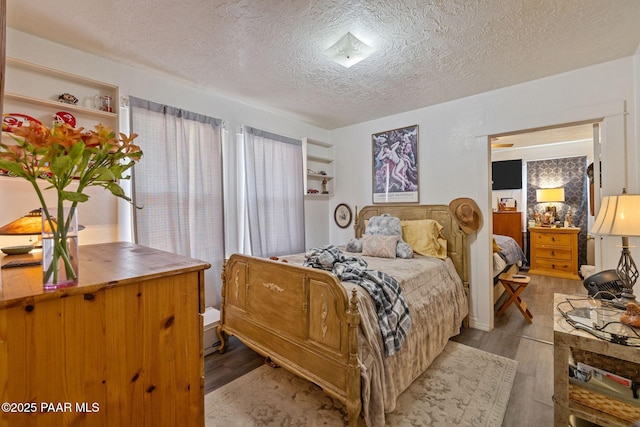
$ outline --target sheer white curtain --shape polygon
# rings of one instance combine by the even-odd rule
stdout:
[[[242,126],[242,152],[239,157],[244,160],[242,166],[244,170],[243,180],[238,181],[244,183],[244,193],[240,200],[240,211],[244,213],[243,219],[244,231],[239,237],[244,244],[244,252],[257,256],[264,257],[303,252],[305,250],[303,168],[302,141],[248,127]]]
[[[140,135],[136,140],[144,152],[143,160],[136,165],[133,176],[133,198],[136,205],[143,207],[134,211],[134,234],[136,243],[209,262],[213,266],[205,272],[205,303],[215,307],[219,305],[221,267],[224,257],[224,238],[221,134],[222,124],[220,120],[130,96],[131,116],[131,131]]]

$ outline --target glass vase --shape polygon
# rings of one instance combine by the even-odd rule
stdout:
[[[56,289],[78,284],[78,242],[77,209],[75,208],[57,206],[57,207],[43,209],[42,222],[42,246],[43,286],[45,290]]]

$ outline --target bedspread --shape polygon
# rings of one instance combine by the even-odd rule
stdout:
[[[374,302],[378,316],[378,323],[385,350],[385,356],[391,356],[401,349],[411,324],[409,312],[398,283],[392,276],[380,271],[368,269],[368,264],[362,258],[351,255],[347,256],[338,248],[333,245],[327,245],[307,251],[304,265],[329,271],[336,275],[341,281],[355,283],[366,289]]]
[[[361,320],[359,330],[359,357],[361,366],[362,386],[361,392],[364,418],[369,427],[385,426],[385,412],[390,412],[395,409],[397,397],[420,375],[425,371],[435,358],[445,347],[450,337],[459,333],[463,319],[468,313],[468,302],[462,283],[451,260],[420,256],[409,259],[388,259],[362,256],[371,269],[382,271],[394,277],[399,283],[412,318],[411,329],[404,343],[401,351],[390,357],[385,357],[374,303],[365,290],[353,283],[342,282],[349,294],[354,287],[357,291]],[[283,257],[290,262],[302,265],[304,261],[304,253],[293,256]]]
[[[514,264],[520,267],[526,263],[526,257],[523,251],[518,244],[514,239],[508,236],[498,235],[494,234],[493,237],[498,245],[501,249],[500,253],[502,254],[503,258],[508,265]]]

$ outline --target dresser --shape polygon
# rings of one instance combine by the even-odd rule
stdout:
[[[563,228],[529,227],[530,239],[530,274],[535,274],[581,280],[578,274],[578,240],[579,228]]]
[[[493,211],[493,234],[508,236],[513,238],[517,242],[521,249],[524,249],[523,242],[522,212],[514,211]]]
[[[0,400],[14,405],[15,412],[3,410],[0,414],[0,425],[5,426],[204,426],[203,353],[202,349],[204,300],[204,270],[210,267],[208,263],[142,246],[120,242],[79,247],[79,285],[43,292],[41,266],[5,268],[1,270],[2,286],[0,303]],[[3,265],[12,257],[3,257]]]

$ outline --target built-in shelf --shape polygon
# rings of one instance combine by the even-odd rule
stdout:
[[[8,114],[26,114],[48,126],[52,126],[54,114],[60,111],[64,111],[73,115],[76,120],[75,128],[92,129],[98,122],[113,129],[117,135],[119,122],[119,90],[118,86],[11,57],[7,57],[5,71],[5,87],[3,111]],[[96,105],[102,98],[111,96],[111,107],[113,111],[105,111],[101,109],[101,105]],[[59,97],[66,93],[73,95],[78,100],[75,104],[60,102]]]
[[[8,92],[4,94],[4,100],[9,100],[47,107],[49,107],[60,110],[60,109],[68,111],[73,113],[77,113],[98,118],[106,118],[113,119],[117,117],[117,114],[96,109],[93,109],[66,103],[53,101],[51,100],[31,97]]]
[[[309,193],[304,195],[306,199],[315,200],[326,200],[330,199],[333,195],[334,194],[328,194],[316,193],[309,194]]]
[[[313,155],[308,155],[307,158],[309,161],[313,161],[323,163],[332,163],[333,161],[333,159],[328,157]]]
[[[329,143],[321,141],[309,139],[307,139],[307,143],[310,144],[319,146],[327,148],[331,148],[333,145]]]
[[[13,66],[22,68],[26,70],[30,70],[62,80],[71,81],[84,85],[106,90],[115,90],[117,86],[106,83],[96,80],[80,76],[59,70],[11,57],[6,56],[6,66]]]
[[[325,174],[317,173],[307,173],[305,180],[305,200],[327,200],[332,197],[335,187],[334,177],[331,175],[333,172],[333,145],[322,141],[305,138],[306,144],[306,163],[307,171],[321,171]],[[326,189],[330,194],[314,193],[306,193],[307,189],[312,189],[321,191]],[[319,182],[323,183],[321,186]]]
[[[333,177],[328,175],[318,174],[308,173],[307,176],[309,179],[313,179],[320,180],[327,179],[328,181],[333,179]]]

